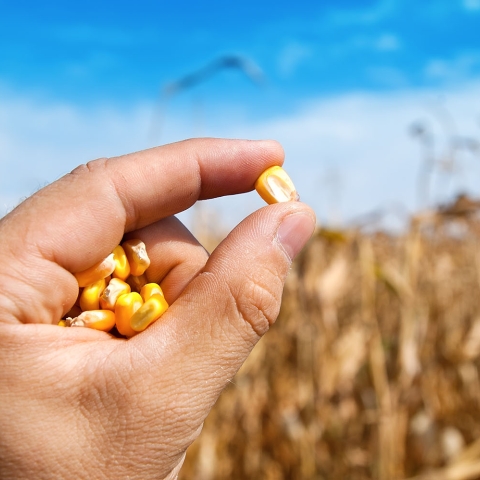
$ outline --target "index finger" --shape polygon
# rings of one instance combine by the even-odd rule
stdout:
[[[58,264],[72,272],[83,270],[110,253],[114,246],[119,243],[124,233],[140,228],[186,209],[198,200],[245,192],[252,190],[256,179],[267,167],[283,163],[283,150],[277,142],[215,139],[197,139],[185,141],[115,158],[96,160],[80,167],[32,196],[3,219],[0,225],[0,235],[7,239],[9,252],[23,256],[27,253],[33,253]]]

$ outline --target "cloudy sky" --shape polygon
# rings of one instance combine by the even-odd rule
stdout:
[[[480,196],[480,91],[480,0],[395,0],[257,1],[227,2],[223,1],[129,2],[120,1],[46,2],[0,0],[0,216],[12,209],[20,200],[89,159],[121,154],[193,136],[275,138],[285,146],[287,168],[305,201],[313,206],[322,222],[349,223],[379,210],[398,219],[425,205],[446,201],[462,190]],[[263,204],[253,194],[206,203],[206,208],[230,225]],[[207,72],[198,83],[175,90],[167,87],[199,70]],[[431,176],[422,176],[422,167],[427,155],[436,160]],[[242,62],[214,63],[227,56]]]

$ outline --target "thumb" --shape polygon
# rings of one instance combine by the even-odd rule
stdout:
[[[238,343],[239,347],[247,347],[251,349],[275,321],[278,316],[285,279],[293,260],[311,236],[315,225],[315,216],[308,206],[298,203],[292,203],[266,207],[247,219],[234,230],[213,254],[195,285],[194,299],[198,310],[202,309],[204,317],[215,312],[211,320],[226,333],[227,329],[232,329],[228,344]]]
[[[237,226],[212,254],[203,270],[189,285],[161,319],[145,332],[126,343],[139,352],[139,361],[134,363],[135,374],[152,380],[152,386],[167,382],[175,395],[175,403],[182,406],[181,411],[188,412],[188,422],[192,427],[200,425],[223,389],[240,367],[255,344],[274,322],[279,312],[284,282],[293,259],[312,235],[315,225],[315,213],[307,206],[299,202],[290,202],[268,206],[254,213]]]

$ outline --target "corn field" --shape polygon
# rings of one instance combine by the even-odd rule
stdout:
[[[180,478],[204,480],[237,479],[298,479],[359,480],[382,479],[449,480],[480,479],[480,223],[475,210],[454,207],[413,218],[407,232],[401,235],[355,230],[337,230],[319,229],[292,267],[284,292],[281,311],[277,322],[259,343],[207,418],[202,434],[189,450]]]

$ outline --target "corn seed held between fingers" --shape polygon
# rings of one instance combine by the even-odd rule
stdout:
[[[292,181],[284,169],[278,166],[273,166],[264,171],[257,180],[255,184],[255,188],[261,197],[269,204],[299,200],[299,196]]]

